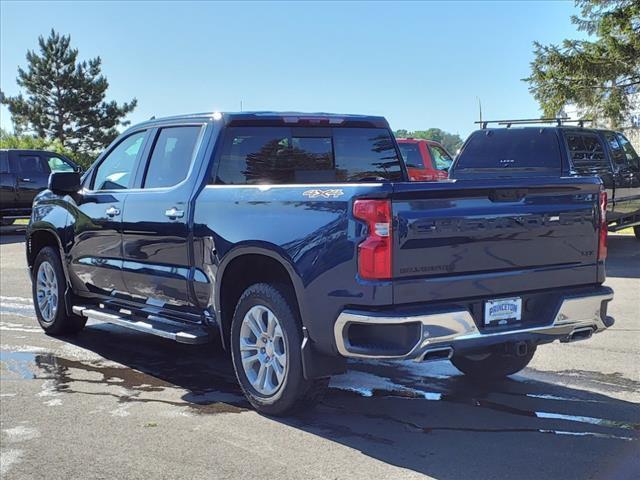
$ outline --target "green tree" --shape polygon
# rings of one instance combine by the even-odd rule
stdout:
[[[458,149],[462,146],[463,142],[462,138],[457,134],[449,133],[438,128],[429,128],[431,129],[423,130],[409,131],[405,129],[400,129],[395,131],[394,134],[397,138],[411,138],[432,140],[442,144],[447,151],[454,156]]]
[[[545,45],[534,43],[534,60],[531,64],[531,75],[523,80],[530,84],[529,89],[544,111],[545,116],[554,116],[566,103],[573,103],[585,110],[590,118],[607,120],[612,128],[617,128],[629,113],[632,94],[640,90],[640,0],[576,0],[576,6],[580,8],[580,16],[573,16],[572,21],[577,28],[595,38],[591,40],[566,40],[560,45]]]
[[[78,49],[71,48],[70,36],[59,35],[52,29],[48,38],[39,37],[39,53],[27,51],[27,69],[18,68],[17,84],[24,89],[26,97],[21,94],[13,97],[9,97],[0,92],[0,101],[8,106],[17,133],[33,133],[38,137],[50,140],[57,140],[61,146],[81,153],[96,152],[109,144],[118,134],[117,127],[128,125],[125,116],[133,110],[138,102],[134,99],[119,106],[115,101],[105,101],[108,83],[101,71],[101,57],[78,62]]]

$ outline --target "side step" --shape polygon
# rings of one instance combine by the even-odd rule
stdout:
[[[210,341],[209,334],[206,329],[196,325],[191,326],[168,320],[157,317],[140,319],[131,317],[111,311],[94,308],[79,306],[73,306],[73,312],[78,315],[83,316],[89,319],[110,323],[134,330],[154,335],[173,340],[179,343],[190,344],[202,344]]]

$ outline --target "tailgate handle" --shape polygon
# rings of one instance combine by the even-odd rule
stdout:
[[[496,190],[490,193],[489,198],[492,202],[514,202],[522,200],[527,194],[527,189],[504,189],[502,190]]]

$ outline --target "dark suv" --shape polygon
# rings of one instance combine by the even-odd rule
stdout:
[[[114,141],[81,179],[76,173],[52,173],[49,188],[37,196],[27,233],[26,252],[31,271],[35,309],[40,326],[50,335],[81,331],[88,319],[107,322],[184,343],[201,343],[219,338],[231,354],[238,381],[252,405],[269,414],[282,414],[301,401],[315,398],[332,374],[343,371],[348,358],[451,360],[458,369],[477,379],[497,379],[524,369],[541,343],[584,340],[614,324],[606,309],[614,292],[601,284],[605,281],[606,227],[603,223],[606,196],[597,177],[552,177],[426,182],[410,182],[400,151],[385,118],[372,116],[255,112],[183,116],[153,120],[130,128]]]
[[[47,188],[50,172],[79,172],[81,168],[65,156],[54,152],[35,150],[2,149],[0,153],[0,220],[2,225],[8,225],[18,218],[28,218],[31,213],[32,203],[37,193]]]
[[[565,126],[552,127],[551,126],[516,128],[486,128],[472,133],[463,146],[450,172],[450,177],[459,179],[484,178],[519,178],[551,175],[574,176],[600,176],[608,195],[607,222],[609,231],[616,231],[634,226],[636,237],[640,239],[640,158],[624,134],[610,130]]]

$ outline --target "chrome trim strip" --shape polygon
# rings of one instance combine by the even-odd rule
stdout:
[[[523,333],[545,334],[552,336],[568,336],[578,329],[594,328],[594,334],[607,328],[601,318],[601,306],[603,301],[613,300],[613,293],[601,294],[564,299],[551,325],[483,334],[478,329],[470,313],[466,310],[462,310],[426,315],[394,317],[382,316],[373,312],[343,311],[338,317],[334,325],[334,336],[338,352],[345,357],[379,359],[420,359],[428,349],[451,345],[455,350],[455,343],[474,339],[499,337]],[[406,355],[369,355],[350,351],[346,336],[347,326],[352,323],[376,325],[413,323],[418,321],[421,325],[421,333],[415,344]]]
[[[313,189],[328,187],[340,187],[344,188],[353,187],[379,187],[383,185],[383,183],[364,182],[346,182],[344,183],[337,183],[291,184],[232,184],[234,185],[216,184],[206,185],[204,189],[228,189],[232,188],[241,189],[247,188],[251,189],[268,190],[274,188],[282,189],[283,188],[315,188]]]

